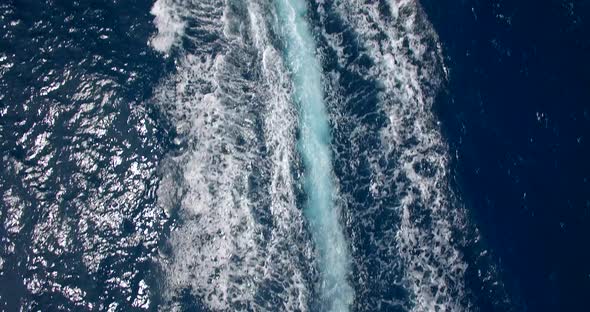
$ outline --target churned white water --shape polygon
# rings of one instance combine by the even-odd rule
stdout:
[[[310,289],[315,270],[314,249],[307,235],[301,210],[296,207],[293,176],[296,169],[295,135],[297,116],[291,98],[291,84],[280,53],[272,45],[267,19],[275,11],[271,4],[222,1],[177,1],[164,0],[156,2],[154,13],[164,12],[164,16],[156,16],[156,22],[175,15],[185,27],[181,34],[175,31],[176,23],[162,23],[173,28],[160,30],[155,39],[175,32],[181,36],[165,47],[178,45],[179,52],[176,61],[176,72],[161,83],[155,98],[179,132],[179,140],[187,144],[179,155],[167,160],[176,171],[165,167],[161,187],[161,204],[166,210],[176,205],[170,194],[181,188],[177,222],[168,242],[169,255],[162,255],[162,266],[165,276],[165,309],[180,310],[182,304],[173,298],[187,291],[212,310],[246,311],[308,311],[310,303]],[[152,40],[153,48],[165,51],[157,40]]]
[[[337,311],[362,310],[463,311],[471,308],[465,289],[467,265],[460,251],[461,235],[467,233],[465,212],[449,185],[449,153],[431,106],[445,71],[438,39],[415,0],[351,1],[257,0],[157,0],[151,12],[158,31],[149,42],[155,50],[174,57],[175,70],[158,86],[154,98],[175,128],[179,150],[164,162],[159,194],[160,206],[178,217],[160,259],[165,277],[164,310],[183,310],[178,298],[187,292],[213,311]],[[340,75],[354,75],[366,85],[356,90]],[[337,131],[339,143],[345,142],[348,154],[341,158],[332,137]],[[327,49],[333,52],[339,68],[326,68]],[[337,28],[322,23],[331,18],[342,23]],[[317,8],[318,22],[310,17],[309,7]],[[336,161],[346,167],[339,171],[332,166]],[[341,191],[341,183],[358,184]],[[356,189],[368,200],[356,198]],[[345,105],[358,108],[353,114]],[[343,215],[353,219],[344,224]],[[361,51],[353,59],[354,49]]]
[[[382,235],[371,239],[371,244],[381,251],[375,259],[359,259],[358,267],[377,262],[383,271],[401,272],[400,277],[394,274],[390,279],[410,292],[411,309],[415,311],[465,311],[464,277],[467,266],[458,248],[458,242],[453,240],[453,233],[464,233],[464,209],[456,202],[448,185],[448,151],[432,111],[435,92],[444,72],[437,36],[424,17],[416,0],[364,1],[342,1],[336,0],[328,7],[320,5],[320,10],[332,10],[355,34],[364,54],[373,63],[365,70],[349,62],[345,47],[350,43],[343,42],[341,33],[323,33],[324,37],[339,58],[339,63],[367,81],[373,81],[379,85],[378,104],[378,113],[386,117],[384,126],[379,130],[380,148],[359,156],[366,157],[371,172],[369,188],[378,205],[357,212],[357,217],[371,223],[367,227],[380,227],[378,216],[391,209],[398,220],[390,229],[382,230]],[[367,136],[366,130],[359,126],[350,139],[354,147]],[[369,310],[380,305],[406,305],[375,297],[376,304],[365,309]]]

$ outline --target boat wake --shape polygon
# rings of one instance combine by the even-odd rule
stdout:
[[[159,86],[154,98],[175,128],[179,153],[170,156],[164,167],[159,193],[160,203],[176,220],[162,255],[166,309],[182,310],[193,303],[211,310],[252,311],[282,310],[287,311],[460,311],[474,309],[464,284],[468,264],[461,251],[463,241],[477,239],[468,228],[465,212],[449,185],[449,154],[431,106],[446,74],[437,37],[415,0],[365,1],[319,1],[285,0],[269,1],[157,0],[152,10],[158,31],[150,42],[154,49],[174,59],[175,69]]]

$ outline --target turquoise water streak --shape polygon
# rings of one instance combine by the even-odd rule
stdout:
[[[348,311],[354,297],[353,291],[347,281],[349,270],[349,259],[346,241],[339,223],[339,214],[334,204],[335,193],[330,146],[330,130],[323,95],[321,67],[315,55],[316,49],[313,36],[306,22],[306,3],[301,0],[276,0],[281,30],[285,40],[287,62],[292,75],[295,101],[299,109],[300,138],[297,145],[305,166],[305,189],[308,196],[307,206],[304,212],[311,225],[312,233],[320,255],[319,263],[322,276],[321,287],[323,310],[336,312]]]

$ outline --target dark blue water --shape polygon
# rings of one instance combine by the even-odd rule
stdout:
[[[275,1],[136,0],[39,1],[7,0],[0,7],[0,311],[322,311],[333,305],[349,311],[585,311],[590,287],[590,136],[590,4],[586,1],[394,1],[308,1],[304,20],[315,43],[317,62],[288,63],[290,39],[288,14],[278,21]],[[305,165],[298,149],[306,121],[298,119],[299,104],[293,94],[315,87],[293,78],[297,68],[321,74],[322,88],[313,92],[325,109],[330,127],[329,140],[322,131],[322,139],[331,149],[328,156],[309,153]],[[307,213],[309,192],[328,197],[335,211]],[[317,164],[330,183],[304,187],[303,176]],[[339,286],[352,292],[330,294],[326,276]],[[332,251],[316,238],[345,243]],[[325,233],[309,224],[332,224]]]
[[[590,7],[588,1],[458,1],[454,2],[422,1],[442,41],[446,59],[451,72],[447,88],[436,107],[455,157],[454,164],[456,181],[482,231],[484,239],[495,251],[495,258],[501,261],[507,287],[521,299],[518,310],[535,311],[582,311],[587,309],[585,298],[590,290],[590,253],[587,247],[590,234],[590,148],[590,85],[588,56],[590,51]]]
[[[149,301],[150,294],[140,294],[141,285],[150,281],[152,268],[150,258],[157,246],[162,228],[161,211],[154,204],[158,163],[165,151],[167,131],[158,125],[156,114],[147,103],[154,84],[163,68],[161,58],[145,45],[153,28],[149,11],[151,4],[144,1],[126,1],[124,6],[114,1],[4,1],[0,5],[0,63],[0,149],[2,162],[0,180],[1,207],[0,300],[3,311],[69,311],[118,309],[130,310]]]

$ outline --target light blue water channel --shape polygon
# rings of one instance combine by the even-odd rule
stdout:
[[[316,48],[313,36],[306,21],[306,3],[301,0],[276,0],[280,27],[285,43],[285,53],[293,81],[294,101],[298,105],[300,133],[298,148],[305,166],[305,190],[307,194],[307,205],[304,212],[310,223],[314,238],[320,257],[319,262],[322,279],[321,290],[323,309],[336,312],[348,311],[354,299],[354,292],[347,280],[349,272],[350,261],[347,242],[339,222],[339,213],[334,204],[335,193],[330,144],[331,138],[322,85],[322,70],[316,55]]]

